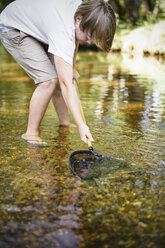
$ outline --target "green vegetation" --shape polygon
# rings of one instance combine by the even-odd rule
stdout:
[[[15,0],[1,0],[0,5],[0,12],[10,3],[14,1]]]

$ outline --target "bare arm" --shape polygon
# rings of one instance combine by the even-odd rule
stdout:
[[[79,46],[79,42],[77,41],[76,40],[76,45],[74,53],[73,62],[73,69],[75,69],[76,65],[76,58],[78,51]]]
[[[76,46],[74,54],[73,63],[73,78],[76,82],[77,84],[79,81],[80,76],[76,69],[76,58],[78,50],[79,44],[78,40],[77,42],[76,40]]]
[[[82,141],[84,141],[86,144],[86,138],[87,138],[91,141],[93,141],[93,139],[88,127],[85,124],[82,119],[80,110],[79,106],[79,102],[76,90],[74,86],[72,81],[73,77],[73,69],[71,65],[70,65],[61,58],[57,56],[54,56],[55,63],[57,72],[59,79],[61,89],[63,97],[67,105],[67,106],[71,113],[74,121],[77,127]]]

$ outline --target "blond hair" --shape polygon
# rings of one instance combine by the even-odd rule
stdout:
[[[81,17],[80,29],[83,31],[86,31],[90,33],[92,39],[93,39],[97,46],[98,46],[105,51],[109,51],[112,45],[112,43],[116,29],[116,20],[114,12],[112,8],[109,4],[102,0],[92,0],[94,1],[83,2],[78,8],[75,14],[74,18],[76,19],[77,15]]]

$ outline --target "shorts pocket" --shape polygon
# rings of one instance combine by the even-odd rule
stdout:
[[[15,29],[11,30],[6,33],[6,38],[11,42],[14,44],[19,45],[21,37],[20,32],[19,30]]]

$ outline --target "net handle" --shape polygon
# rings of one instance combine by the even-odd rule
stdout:
[[[83,109],[81,104],[79,92],[76,81],[74,79],[73,81],[74,85],[77,92],[79,103],[80,110],[82,118],[85,124],[86,124],[86,120],[84,114]],[[87,142],[89,150],[92,150],[93,152],[93,149],[91,141],[87,138]]]

